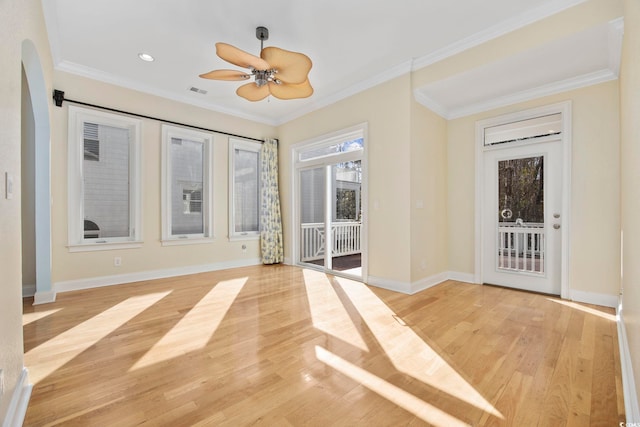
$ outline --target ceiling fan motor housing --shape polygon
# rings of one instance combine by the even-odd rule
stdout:
[[[269,36],[269,32],[267,28],[262,26],[260,26],[256,28],[256,36],[260,41],[268,40]]]

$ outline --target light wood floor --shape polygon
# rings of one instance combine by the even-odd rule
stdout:
[[[33,307],[27,299],[24,306],[25,363],[34,387],[25,422],[26,426],[55,425],[101,426],[280,425],[443,425],[593,425],[616,426],[625,421],[614,310],[568,302],[541,295],[449,281],[410,297],[291,266],[260,266],[59,294],[56,303]]]

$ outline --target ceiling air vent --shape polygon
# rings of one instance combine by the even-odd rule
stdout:
[[[200,88],[194,87],[193,86],[188,89],[192,92],[194,92],[200,94],[206,95],[207,93],[207,91],[203,89],[198,89]]]

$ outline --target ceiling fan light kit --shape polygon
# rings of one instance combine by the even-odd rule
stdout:
[[[256,36],[261,42],[260,58],[226,43],[216,43],[216,54],[224,60],[239,67],[248,68],[249,72],[225,69],[214,70],[200,75],[201,78],[228,81],[243,81],[254,77],[254,81],[238,87],[236,94],[252,102],[259,101],[271,95],[282,100],[310,97],[313,93],[313,89],[308,79],[308,74],[312,66],[312,62],[305,54],[289,51],[275,47],[263,47],[264,41],[268,39],[269,33],[267,28],[260,26],[256,28]]]

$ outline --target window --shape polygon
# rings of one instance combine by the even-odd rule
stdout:
[[[167,125],[162,125],[163,158],[162,169],[162,239],[164,245],[207,242],[213,237],[212,228],[212,201],[211,168],[212,138],[211,134]]]
[[[563,128],[562,115],[560,112],[546,115],[485,127],[483,130],[484,134],[484,144],[486,147],[508,143],[540,141],[550,138],[555,138],[562,133]]]
[[[100,146],[99,139],[99,125],[95,123],[84,123],[84,132],[83,136],[84,146],[84,160],[93,161],[99,161]]]
[[[119,246],[128,247],[141,244],[140,161],[140,120],[113,114],[71,106],[69,106],[69,129],[68,152],[69,167],[68,186],[69,193],[68,202],[69,213],[68,222],[69,247],[71,251],[79,251],[109,249]]]
[[[230,156],[229,168],[230,172],[230,192],[229,235],[230,239],[258,238],[259,234],[260,183],[260,143],[231,139],[229,148]]]
[[[183,189],[183,200],[184,208],[183,213],[186,214],[195,213],[193,214],[198,214],[202,213],[202,188],[191,190],[187,189]]]

